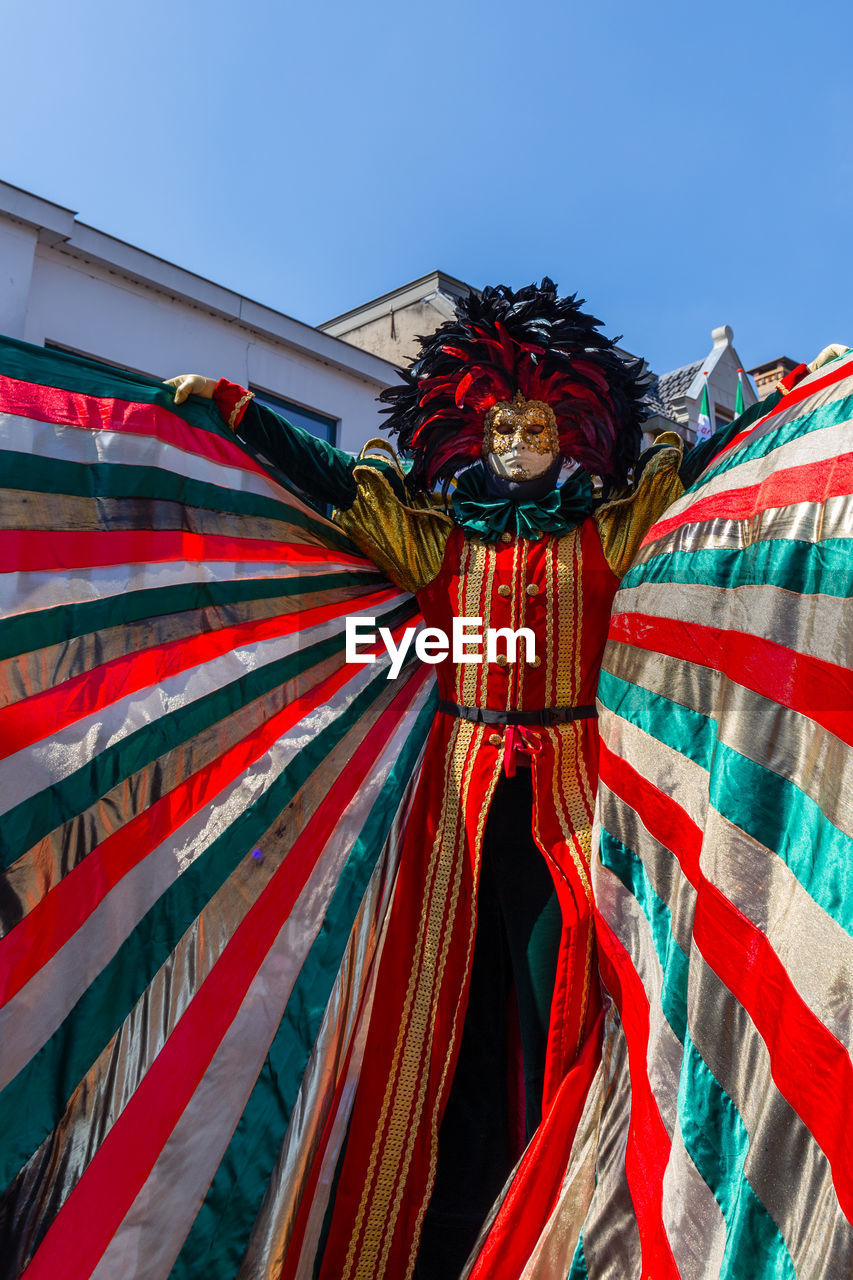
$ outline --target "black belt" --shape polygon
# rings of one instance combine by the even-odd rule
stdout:
[[[484,724],[508,726],[512,725],[549,726],[581,719],[595,718],[597,715],[596,706],[557,707],[526,711],[504,711],[475,707],[440,701],[438,709],[442,712],[466,720]]]

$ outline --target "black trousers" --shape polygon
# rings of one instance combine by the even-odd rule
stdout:
[[[478,913],[469,998],[456,1070],[439,1136],[436,1184],[425,1218],[414,1280],[457,1280],[492,1203],[512,1170],[513,1158],[508,1109],[507,1013],[514,988],[517,1003],[524,1075],[525,1126],[528,1139],[540,1121],[547,1034],[561,928],[560,912],[549,869],[532,836],[532,782],[529,769],[521,768],[514,778],[501,777],[493,798],[484,835],[478,898]]]

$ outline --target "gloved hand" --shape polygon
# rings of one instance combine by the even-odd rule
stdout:
[[[807,365],[809,372],[814,372],[819,368],[845,353],[850,349],[846,346],[841,344],[830,344],[822,349],[816,358]]]
[[[165,384],[175,388],[175,404],[179,405],[187,399],[189,395],[193,395],[212,400],[217,381],[197,374],[181,375],[165,380]]]

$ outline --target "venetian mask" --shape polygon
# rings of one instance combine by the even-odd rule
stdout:
[[[552,465],[560,453],[558,431],[554,411],[544,402],[526,399],[518,392],[512,402],[500,401],[494,404],[485,415],[483,453],[490,470],[499,477],[517,482],[536,478],[544,474]]]

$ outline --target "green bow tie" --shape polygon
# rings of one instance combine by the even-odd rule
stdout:
[[[482,468],[472,467],[458,478],[451,502],[455,521],[468,533],[491,541],[496,540],[507,530],[522,538],[535,540],[546,534],[564,534],[582,522],[594,509],[597,503],[589,476],[580,470],[561,487],[553,489],[540,498],[524,502],[511,497],[496,497],[488,492]]]

